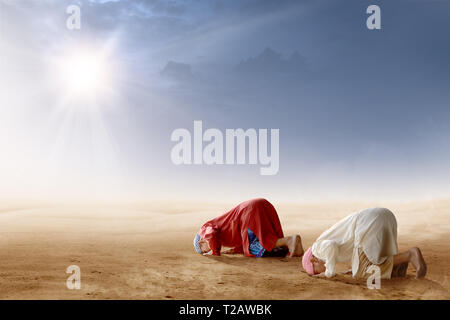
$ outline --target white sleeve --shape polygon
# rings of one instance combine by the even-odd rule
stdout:
[[[335,276],[336,272],[336,263],[338,252],[338,246],[336,242],[332,240],[324,240],[314,243],[313,248],[313,254],[318,258],[325,261],[325,266],[326,270],[324,275],[329,278]]]

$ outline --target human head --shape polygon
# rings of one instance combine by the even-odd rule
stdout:
[[[314,271],[315,274],[319,274],[325,272],[326,270],[325,263],[326,262],[320,259],[319,259],[313,255],[311,260],[313,265]]]
[[[303,267],[308,274],[312,275],[319,274],[323,272],[325,272],[326,268],[325,267],[325,263],[323,260],[319,259],[312,254],[312,248],[310,247],[305,253],[302,258],[302,263]]]
[[[209,252],[212,249],[210,249],[208,241],[204,239],[197,233],[194,238],[193,244],[196,251],[201,254]]]

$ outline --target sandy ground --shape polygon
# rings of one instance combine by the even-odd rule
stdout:
[[[333,279],[320,279],[312,278],[302,271],[300,258],[247,258],[240,256],[205,257],[193,252],[192,241],[193,235],[204,221],[229,209],[234,204],[180,204],[96,206],[16,206],[9,204],[0,205],[0,299],[450,299],[450,200],[414,204],[382,205],[391,209],[397,216],[399,228],[399,246],[401,251],[415,245],[420,247],[428,264],[428,274],[424,280],[414,280],[411,266],[406,279],[382,280],[381,290],[369,290],[364,281],[357,281],[348,276],[340,275]],[[302,236],[305,247],[310,245],[323,230],[348,213],[370,206],[361,204],[337,204],[308,205],[275,203],[286,235],[298,232]],[[66,268],[70,265],[78,265],[81,269],[81,290],[66,289]]]

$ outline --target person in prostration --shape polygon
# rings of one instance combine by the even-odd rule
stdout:
[[[393,213],[385,208],[370,208],[350,214],[321,234],[311,247],[303,254],[302,265],[306,272],[311,275],[331,277],[336,276],[336,262],[351,262],[352,267],[351,272],[353,277],[359,279],[368,278],[373,272],[371,266],[376,264],[380,269],[380,279],[387,279],[394,277],[404,277],[410,262],[416,270],[416,278],[422,278],[426,275],[427,267],[421,252],[419,248],[415,247],[398,254],[397,237],[397,222]]]
[[[220,256],[222,247],[230,248],[221,253],[232,254],[242,253],[246,256],[251,257],[264,257],[273,256],[282,257],[286,256],[291,257],[301,256],[303,253],[303,249],[300,236],[296,235],[285,237],[276,211],[273,205],[265,199],[260,198],[246,201],[220,216],[206,222],[200,229],[194,238],[194,248],[199,254]]]

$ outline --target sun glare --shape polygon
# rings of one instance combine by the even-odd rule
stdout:
[[[103,73],[102,67],[102,63],[98,57],[94,56],[85,55],[75,56],[71,63],[68,64],[67,72],[68,82],[71,88],[77,91],[88,91],[97,89],[100,84],[101,86]]]
[[[108,80],[108,69],[106,65],[106,59],[103,55],[96,52],[84,51],[79,50],[68,55],[59,61],[58,66],[60,76],[58,81],[61,81],[60,85],[62,85],[68,90],[71,95],[82,96],[86,96],[97,95],[103,91],[107,84]]]

